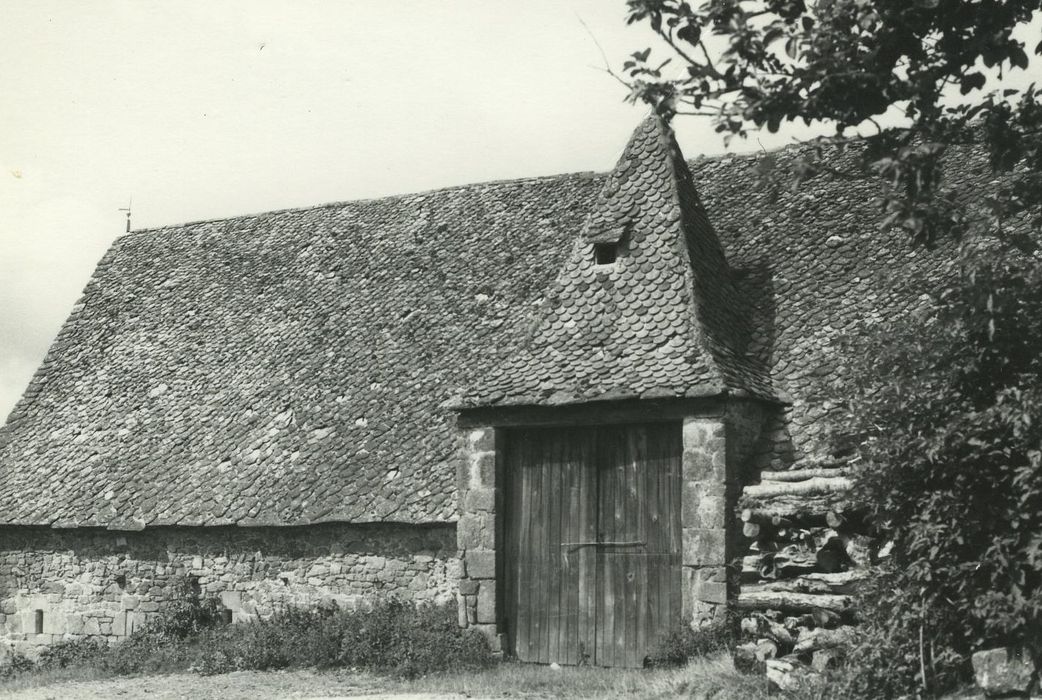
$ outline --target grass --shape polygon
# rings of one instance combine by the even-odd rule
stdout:
[[[555,671],[546,666],[506,662],[489,669],[465,674],[440,674],[402,683],[400,687],[407,692],[457,693],[474,697],[490,697],[645,698],[697,697],[718,700],[757,700],[768,697],[765,677],[740,674],[734,668],[729,654],[725,652],[694,659],[682,667],[649,670],[578,667],[565,667]]]
[[[149,684],[174,685],[201,697],[221,697],[213,689],[229,683],[239,698],[272,697],[290,677],[306,687],[414,693],[447,693],[475,697],[661,698],[685,697],[752,700],[768,697],[765,678],[738,674],[728,652],[734,641],[730,624],[693,630],[677,628],[652,654],[657,666],[648,670],[577,667],[558,668],[509,662],[495,663],[484,638],[475,632],[459,630],[455,610],[414,606],[394,599],[380,600],[367,609],[353,610],[285,608],[266,621],[226,626],[219,624],[215,602],[190,596],[167,610],[145,629],[111,647],[88,640],[58,643],[49,647],[37,663],[0,682],[0,694],[36,688],[68,695],[91,687],[91,697],[107,697]]]
[[[716,654],[693,660],[685,666],[668,669],[642,670],[571,667],[554,670],[547,666],[506,662],[481,671],[439,673],[412,680],[401,680],[369,673],[338,670],[319,672],[308,670],[269,672],[243,672],[217,677],[205,677],[181,673],[169,680],[180,692],[195,697],[217,697],[221,693],[235,691],[234,686],[240,683],[257,698],[280,696],[285,686],[298,687],[304,693],[313,688],[316,694],[335,693],[338,686],[356,692],[379,693],[453,693],[473,697],[542,698],[711,698],[715,700],[762,700],[768,697],[765,678],[735,672],[727,654]],[[110,677],[84,668],[69,668],[28,674],[0,683],[0,695],[37,688],[53,689],[57,698],[68,683],[84,683],[99,696],[115,695],[131,679]],[[205,691],[215,681],[223,682],[219,693],[211,694]]]

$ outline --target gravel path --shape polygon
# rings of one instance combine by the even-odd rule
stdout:
[[[110,700],[116,698],[170,700],[261,700],[278,698],[323,699],[364,697],[370,700],[461,700],[467,696],[454,694],[387,693],[387,681],[346,672],[293,671],[289,672],[237,672],[213,676],[186,674],[53,683],[49,685],[15,690],[0,688],[0,696],[28,700]]]

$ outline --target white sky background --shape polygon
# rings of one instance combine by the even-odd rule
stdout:
[[[0,0],[0,421],[14,405],[104,251],[125,228],[120,211],[132,195],[134,228],[423,190],[480,181],[610,168],[646,109],[622,103],[625,89],[598,69],[602,56],[578,18],[586,22],[616,69],[631,51],[650,46],[667,55],[643,26],[626,27],[623,0],[505,0],[280,2],[95,0],[77,2]],[[687,157],[723,152],[723,144],[706,119],[677,119],[679,141]],[[768,148],[791,141],[791,137],[763,134],[760,141]],[[756,139],[735,145],[740,151],[759,148]]]

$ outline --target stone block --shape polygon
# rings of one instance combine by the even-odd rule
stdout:
[[[142,612],[158,612],[159,608],[159,604],[153,601],[143,601],[139,603],[139,604],[137,609]]]
[[[475,549],[494,549],[495,541],[494,520],[491,513],[464,513],[460,518],[457,524],[457,540],[459,548],[466,550]]]
[[[466,576],[472,579],[494,579],[496,574],[496,555],[494,551],[488,550],[468,550],[465,555],[466,569]]]
[[[86,635],[99,635],[101,632],[99,621],[96,617],[85,617],[82,633]]]
[[[459,593],[462,595],[476,595],[478,591],[479,585],[478,580],[464,579],[459,582]]]
[[[114,615],[111,625],[111,634],[118,636],[126,636],[126,630],[127,612],[121,612]]]
[[[726,477],[726,442],[723,437],[725,428],[721,421],[714,419],[686,419],[683,428],[683,445],[682,472],[686,481],[724,481]]]
[[[472,429],[468,435],[468,447],[471,451],[476,452],[495,451],[496,444],[495,441],[495,429],[490,427]]]
[[[67,633],[77,635],[84,634],[84,620],[81,614],[70,614],[66,616],[66,629]]]
[[[132,610],[136,609],[140,601],[137,596],[131,595],[123,595],[121,601],[121,606],[123,610]]]
[[[681,504],[681,519],[683,527],[698,529],[721,529],[726,527],[726,521],[730,513],[724,484],[716,484],[705,482],[685,482],[682,487]]]
[[[142,629],[148,624],[148,617],[146,613],[134,611],[127,613],[126,631],[128,636],[134,632],[134,631]]]
[[[476,487],[467,491],[464,501],[464,510],[468,512],[484,511],[485,512],[493,512],[495,505],[495,493],[494,489],[486,487]]]
[[[233,611],[240,611],[242,605],[241,592],[237,591],[223,591],[219,594],[221,602],[224,607]]]
[[[495,624],[474,624],[473,627],[478,631],[485,636],[493,653],[498,653],[502,651],[501,640],[497,628]]]
[[[458,626],[461,628],[467,628],[469,624],[467,612],[466,598],[463,596],[458,596],[457,599]]]
[[[66,633],[66,616],[61,609],[50,608],[45,610],[43,624],[43,634],[60,635]]]
[[[721,566],[726,564],[726,532],[723,528],[707,529],[683,528],[683,541],[682,564],[689,566]]]
[[[473,488],[487,487],[491,488],[495,486],[496,452],[475,452],[470,455],[470,473],[468,487]]]
[[[1028,652],[1006,647],[1001,647],[977,652],[972,655],[972,663],[977,684],[989,697],[1016,696],[1023,696],[1034,679],[1036,670]]]
[[[692,446],[699,446],[704,443],[707,438],[707,430],[712,422],[705,419],[689,418],[683,421],[682,432],[682,443],[685,448]]]
[[[728,602],[727,589],[727,583],[721,582],[701,581],[698,586],[695,595],[699,601],[724,605]]]
[[[477,623],[492,623],[496,622],[496,584],[494,580],[485,580],[481,582],[477,597]]]

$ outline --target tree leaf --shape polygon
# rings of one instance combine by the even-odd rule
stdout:
[[[677,31],[677,37],[682,40],[694,45],[699,42],[701,33],[701,27],[697,24],[693,23],[689,23]]]
[[[966,73],[961,79],[960,84],[960,92],[964,95],[975,89],[979,89],[983,88],[986,82],[986,78],[981,72]]]
[[[1015,47],[1011,48],[1009,59],[1013,66],[1023,69],[1027,69],[1029,62],[1027,54],[1019,45]]]
[[[791,59],[796,59],[798,53],[799,41],[797,37],[793,36],[786,41],[785,48],[786,53]]]

